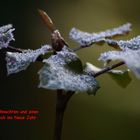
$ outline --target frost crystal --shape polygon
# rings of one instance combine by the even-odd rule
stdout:
[[[112,51],[106,52],[102,54],[101,55],[99,59],[100,60],[104,61],[111,60],[121,60],[125,62],[125,63],[128,67],[128,69],[129,67],[131,71],[132,70],[136,76],[136,77],[140,79],[140,49],[138,50],[132,50],[127,48],[123,51]]]
[[[90,76],[82,71],[82,73],[79,73],[75,72],[68,68],[70,63],[74,63],[75,61],[79,61],[79,59],[76,54],[66,51],[60,51],[62,52],[58,52],[57,55],[54,55],[45,60],[45,64],[41,70],[39,72],[40,83],[39,87],[56,90],[57,89],[62,89],[66,91],[85,92],[91,92],[92,94],[96,94],[95,93],[99,87],[94,77]]]
[[[95,33],[91,33],[83,32],[75,28],[71,28],[73,29],[71,30],[69,36],[70,34],[70,38],[77,42],[82,46],[86,46],[94,43],[98,43],[103,41],[104,42],[106,38],[111,38],[118,35],[123,35],[129,32],[130,30],[131,32],[130,26],[131,28],[131,24],[130,23],[126,23],[128,24],[125,24],[117,28],[112,29],[104,31],[104,32]]]
[[[106,42],[107,44],[113,46],[117,46],[121,48],[122,50],[126,50],[124,49],[128,48],[132,50],[136,50],[140,49],[140,36],[136,36],[138,37],[133,38],[130,40],[125,41],[121,40],[120,41],[112,40],[108,40],[110,39],[106,40]]]
[[[16,29],[12,28],[12,25],[10,24],[5,26],[0,27],[0,49],[3,48],[7,48],[10,42],[10,41],[14,40],[13,33],[12,32]]]
[[[31,62],[35,62],[38,57],[39,56],[43,54],[43,55],[49,51],[50,49],[51,51],[51,47],[47,45],[45,45],[39,49],[35,50],[27,50],[22,53],[14,52],[15,53],[11,52],[7,52],[6,58],[7,64],[7,69],[8,75],[14,73],[16,73],[20,71],[24,70],[29,66]]]

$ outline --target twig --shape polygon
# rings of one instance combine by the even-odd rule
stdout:
[[[95,77],[97,77],[113,69],[125,64],[124,62],[120,62],[116,64],[114,64],[111,66],[109,66],[94,74],[92,75]]]
[[[13,52],[17,52],[22,53],[24,51],[22,49],[13,47],[11,46],[6,47],[8,48],[3,48],[3,51],[6,52],[8,51]]]
[[[92,42],[91,44],[83,46],[79,46],[79,47],[73,49],[74,52],[78,51],[84,48],[90,47],[92,47],[90,46],[94,44]]]

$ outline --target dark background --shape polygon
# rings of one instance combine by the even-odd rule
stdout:
[[[10,44],[13,46],[26,49],[28,48],[35,49],[39,48],[43,44],[50,43],[50,31],[45,27],[40,18],[37,11],[38,8],[46,10],[55,23],[57,27],[61,32],[64,37],[72,47],[76,47],[77,44],[71,41],[67,35],[72,27],[76,27],[82,30],[90,32],[97,32],[106,29],[118,26],[127,22],[131,22],[133,25],[133,31],[126,37],[124,39],[130,38],[139,34],[140,32],[140,0],[62,0],[25,0],[21,1],[17,0],[0,0],[0,26],[10,23],[17,29],[14,31],[16,41]],[[105,139],[112,140],[139,140],[140,136],[139,132],[140,128],[140,97],[139,88],[140,81],[135,78],[131,73],[132,81],[126,89],[120,87],[106,74],[97,79],[100,83],[101,88],[98,92],[96,96],[89,96],[86,94],[75,94],[72,98],[65,113],[64,121],[63,134],[62,140],[101,140]],[[37,72],[42,66],[40,63],[32,64],[28,69],[17,74],[14,74],[7,77],[3,58],[1,56],[0,61],[0,109],[38,109],[40,112],[40,119],[35,121],[0,121],[0,140],[7,140],[52,140],[53,136],[55,108],[55,102],[56,92],[37,88],[39,81]],[[97,59],[100,53],[105,51],[108,47],[104,47],[95,46],[95,47],[82,50],[78,52],[84,64],[87,61],[102,67],[102,63],[98,62]]]

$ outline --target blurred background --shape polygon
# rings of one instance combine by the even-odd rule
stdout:
[[[91,32],[97,32],[114,27],[119,26],[127,22],[131,22],[133,26],[133,30],[127,37],[123,37],[120,39],[128,39],[140,34],[140,17],[138,13],[140,13],[140,0],[61,0],[25,0],[21,1],[17,0],[0,0],[0,26],[10,23],[12,23],[16,29],[14,33],[16,41],[10,44],[18,48],[28,49],[26,48],[37,49],[42,45],[50,43],[50,31],[45,27],[40,18],[37,11],[38,8],[46,11],[71,47],[76,48],[77,44],[71,41],[68,35],[71,28],[76,27],[84,31]],[[62,140],[101,140],[105,139],[110,140],[139,140],[140,136],[139,132],[140,128],[140,81],[138,80],[131,74],[132,78],[132,82],[125,89],[120,87],[108,74],[105,74],[97,79],[101,87],[96,96],[89,96],[86,94],[77,94],[73,96],[69,103],[65,114]],[[39,81],[37,72],[43,66],[40,63],[32,64],[28,69],[17,74],[14,74],[7,77],[3,58],[0,58],[0,109],[38,109],[40,112],[38,121],[0,121],[1,131],[0,129],[1,140],[10,140],[8,139],[17,140],[53,140],[55,108],[55,103],[56,93],[53,91],[37,88]],[[90,62],[98,66],[102,66],[102,63],[97,60],[101,52],[108,50],[108,48],[105,44],[104,46],[97,46],[81,50],[78,53],[79,57],[82,59],[83,63]]]

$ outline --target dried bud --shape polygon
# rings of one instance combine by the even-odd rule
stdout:
[[[61,35],[60,36],[60,32],[57,30],[56,30],[51,34],[52,46],[55,51],[61,51],[65,44],[65,42]]]

